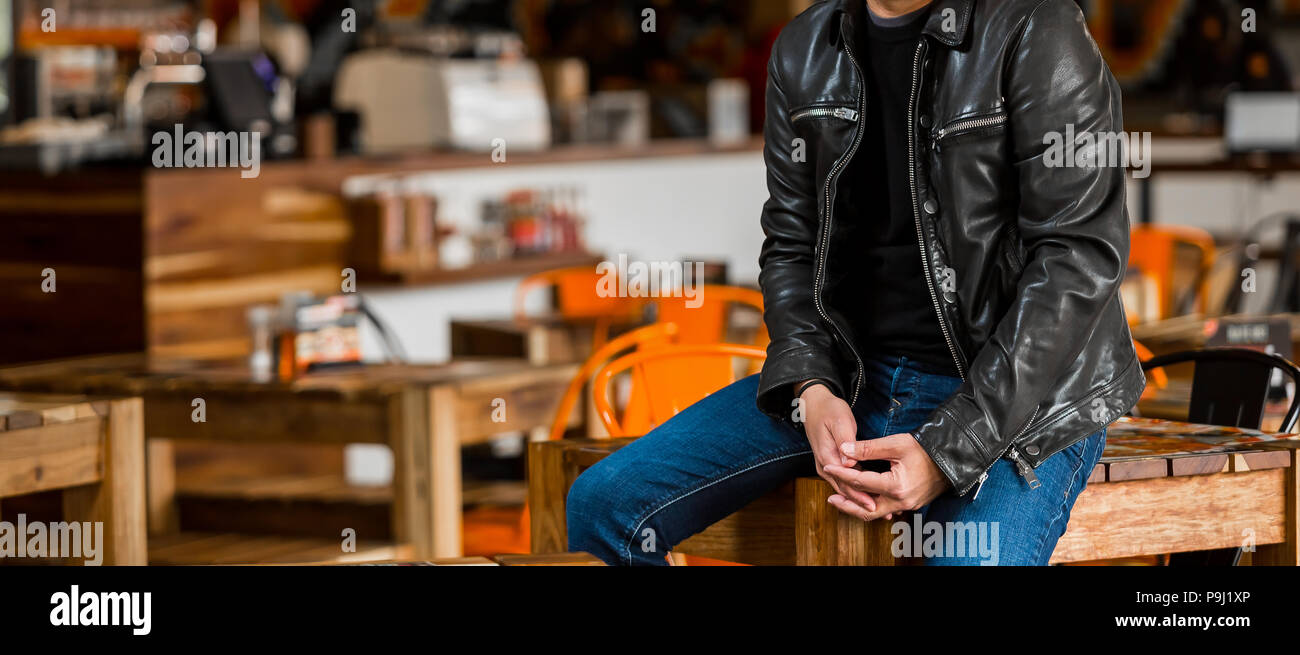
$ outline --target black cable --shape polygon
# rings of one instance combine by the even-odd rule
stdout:
[[[363,296],[358,295],[358,308],[377,330],[382,344],[390,361],[397,363],[409,363],[409,358],[406,351],[399,340],[386,322],[380,318]]]

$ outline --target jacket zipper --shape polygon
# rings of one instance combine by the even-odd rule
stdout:
[[[908,152],[909,178],[916,232],[926,281],[933,305],[937,315],[942,332],[960,376],[964,382],[966,378],[965,368],[958,355],[945,316],[939,303],[924,237],[917,188],[915,146],[916,139],[915,122],[915,113],[920,83],[920,63],[925,45],[924,39],[918,42],[914,57],[912,86],[908,109]]]
[[[856,126],[854,141],[849,150],[835,165],[826,180],[824,191],[826,205],[821,247],[819,251],[814,287],[815,304],[822,319],[832,326],[854,355],[857,371],[850,403],[851,407],[856,405],[864,375],[864,365],[854,346],[830,317],[824,307],[822,300],[822,287],[832,224],[832,212],[831,189],[839,174],[855,154],[863,139],[863,131],[860,123]],[[846,38],[845,50],[860,79],[864,78]],[[859,92],[858,108],[853,114],[852,120],[856,121],[857,116],[861,114],[865,100],[865,85]],[[824,110],[829,108],[814,108]]]
[[[791,117],[791,122],[797,122],[801,120],[813,118],[833,118],[857,122],[859,115],[859,111],[845,107],[813,107],[796,112]]]
[[[926,42],[922,39],[917,45],[913,62],[913,79],[908,111],[909,138],[908,143],[909,177],[914,217],[919,247],[921,252],[923,268],[932,302],[937,315],[942,332],[960,376],[965,382],[966,374],[964,365],[958,356],[946,318],[939,303],[923,231],[917,188],[915,146],[916,139],[915,114],[919,91],[921,70],[920,65]],[[1023,431],[1012,439],[1013,444],[1005,455],[1010,457],[1016,465],[1020,475],[1026,479],[1032,489],[1036,489],[1041,485],[1032,468],[1020,455],[1014,444],[1015,439],[1024,434]],[[1007,118],[994,116],[964,121],[940,131],[945,136],[956,132],[959,127],[963,129],[977,129],[983,125],[967,126],[989,120],[993,125]],[[993,464],[989,464],[977,481],[981,489]],[[1037,415],[1036,409],[1025,429],[1030,426]],[[979,488],[972,500],[978,497]],[[969,487],[961,492],[968,492]]]
[[[1037,418],[1041,408],[1036,408],[1027,423],[1012,439],[1012,444],[1002,456],[994,460],[981,474],[976,483],[975,493],[972,498],[972,502],[977,500],[979,493],[988,477],[988,471],[1003,457],[1010,457],[1017,467],[1018,471],[1026,480],[1029,484],[1031,489],[1037,489],[1041,484],[1034,473],[1032,467],[1020,455],[1013,443],[1030,430]],[[969,487],[959,494],[959,496],[968,491]]]
[[[938,130],[935,137],[936,143],[948,137],[1002,124],[1007,122],[1008,116],[1004,113],[995,115],[963,120]]]

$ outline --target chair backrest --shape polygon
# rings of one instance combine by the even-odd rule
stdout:
[[[599,289],[605,276],[592,266],[551,270],[529,276],[520,282],[516,289],[514,301],[514,316],[518,321],[527,317],[526,301],[530,293],[541,288],[554,288],[556,309],[562,318],[597,318],[633,316],[644,306],[640,299],[620,297],[616,294],[600,294]]]
[[[1177,289],[1192,289],[1195,294],[1195,311],[1204,312],[1208,305],[1208,287],[1206,280],[1215,260],[1215,241],[1209,233],[1197,228],[1173,225],[1141,225],[1132,230],[1129,266],[1154,280],[1160,297],[1161,319],[1178,315],[1184,302],[1177,295]]]
[[[697,288],[697,294],[694,298],[676,297],[660,298],[656,302],[659,321],[676,323],[681,327],[680,342],[684,344],[710,344],[727,342],[730,312],[737,305],[753,309],[761,318],[764,308],[763,297],[760,291],[746,288],[723,285],[703,285]],[[752,344],[758,346],[766,346],[767,334],[765,327],[760,324]]]
[[[733,344],[686,344],[643,349],[608,363],[596,373],[591,385],[596,412],[610,435],[616,437],[641,436],[712,393],[737,380],[734,358],[762,361],[766,356],[765,350],[756,346]],[[629,372],[634,380],[633,395],[641,394],[650,411],[645,420],[625,414],[621,419],[614,410],[609,388],[616,375]],[[650,384],[644,374],[646,365],[667,362],[684,365],[689,374],[677,379],[662,379]],[[722,362],[724,366],[704,366],[711,362]]]
[[[1145,371],[1188,362],[1195,362],[1188,418],[1189,422],[1256,429],[1261,427],[1273,371],[1279,369],[1300,387],[1300,367],[1280,356],[1242,348],[1212,348],[1201,350],[1180,352],[1156,357],[1142,363]],[[1295,393],[1282,421],[1280,432],[1292,432],[1300,415],[1300,393]]]
[[[562,439],[570,422],[571,414],[579,399],[583,388],[599,368],[626,351],[640,348],[670,345],[676,341],[679,326],[672,323],[659,323],[631,331],[612,340],[600,348],[585,362],[568,386],[562,398],[549,434],[551,440]],[[648,413],[648,409],[643,403],[638,404],[639,395],[633,394],[633,402],[623,410],[625,414],[634,417],[645,417]]]
[[[684,344],[715,344],[733,342],[733,336],[730,332],[732,312],[736,307],[744,307],[756,313],[758,318],[754,334],[747,345],[765,348],[770,340],[763,319],[764,306],[762,292],[753,289],[723,285],[703,285],[697,288],[698,295],[691,299],[680,297],[661,298],[655,301],[658,321],[676,323],[680,328],[678,342]],[[719,379],[728,369],[729,363],[723,358],[712,358],[699,361],[664,360],[651,363],[644,367],[642,372],[647,383],[658,387],[675,380],[687,379],[693,373],[699,373],[706,379]],[[761,362],[755,362],[748,373],[757,373],[761,367]],[[692,367],[704,367],[703,372]]]

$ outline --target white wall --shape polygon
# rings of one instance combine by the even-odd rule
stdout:
[[[726,261],[733,283],[757,283],[759,252],[763,238],[759,221],[761,208],[767,197],[762,153],[756,152],[654,158],[554,165],[501,165],[495,168],[429,173],[405,178],[403,183],[439,195],[440,218],[466,231],[478,224],[480,201],[516,188],[580,186],[585,192],[587,223],[585,234],[590,249],[614,260],[620,254],[645,261],[701,259]],[[362,279],[358,288],[393,327],[413,361],[441,362],[449,358],[449,319],[454,318],[502,318],[508,316],[518,278],[443,287],[369,290]],[[469,249],[462,239],[447,243],[442,255],[449,264],[466,263]],[[363,193],[394,181],[389,178],[360,178],[348,181],[347,193]],[[374,335],[368,330],[365,336],[366,357],[376,357],[382,352]]]

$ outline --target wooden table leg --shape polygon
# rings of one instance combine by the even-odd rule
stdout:
[[[463,555],[462,534],[462,505],[461,444],[458,417],[459,394],[454,386],[436,386],[429,391],[430,420],[428,429],[431,482],[430,492],[432,513],[431,518],[433,556],[437,558],[459,557]]]
[[[84,521],[101,524],[103,537],[102,563],[108,565],[147,565],[147,535],[145,472],[145,449],[143,433],[143,404],[139,398],[110,401],[106,423],[103,477],[100,483],[63,490],[64,517],[66,521]]]
[[[834,493],[829,484],[819,479],[802,478],[796,481],[796,520],[795,524],[796,562],[798,566],[893,566],[898,564],[891,553],[892,535],[889,522],[881,520],[868,523],[844,514],[829,504],[826,499]]]
[[[389,402],[388,422],[389,442],[394,458],[394,480],[393,523],[395,540],[400,544],[410,544],[415,559],[432,559],[434,551],[432,539],[432,514],[430,486],[430,441],[428,435],[429,420],[427,395],[420,389],[408,389],[393,397]]]
[[[174,443],[169,439],[146,439],[146,462],[148,517],[148,531],[151,536],[170,534],[179,531],[179,520],[176,501],[175,464]]]
[[[1254,566],[1300,566],[1300,513],[1298,513],[1298,502],[1300,502],[1300,450],[1292,449],[1290,453],[1291,461],[1284,478],[1286,495],[1284,509],[1285,519],[1284,523],[1285,539],[1282,543],[1259,546],[1252,555],[1251,562]]]

